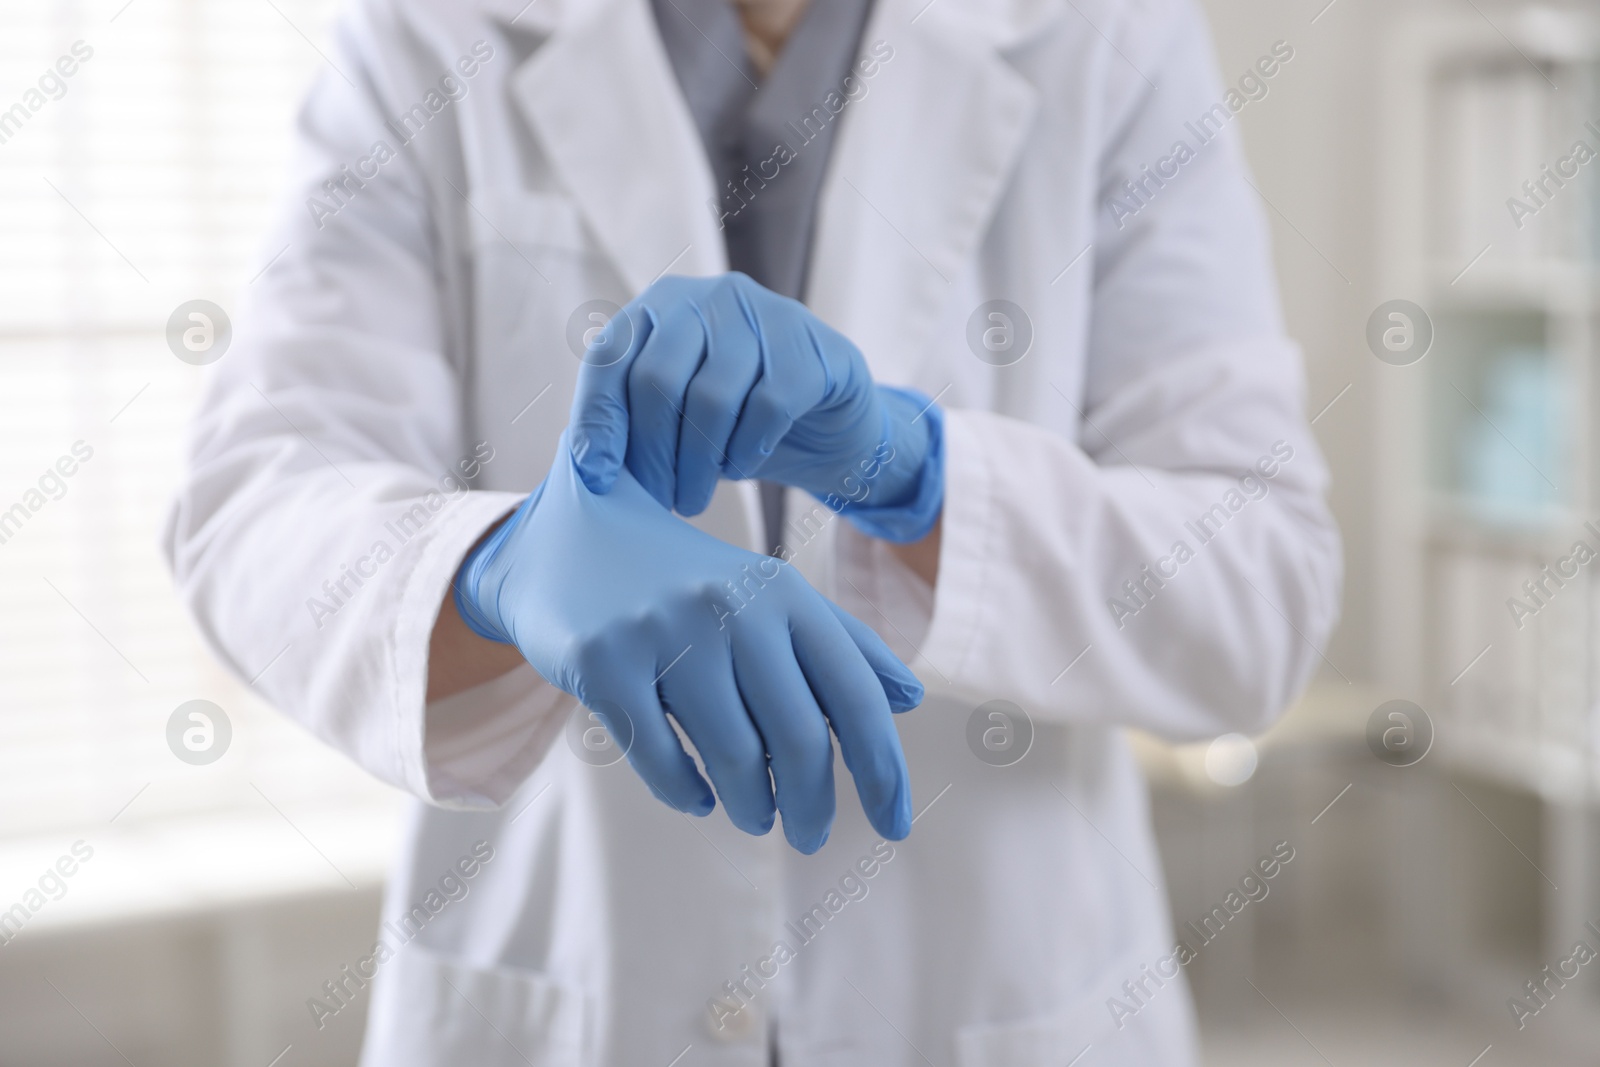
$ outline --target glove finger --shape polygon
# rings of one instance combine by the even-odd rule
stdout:
[[[693,305],[686,300],[676,300],[651,309],[651,333],[629,371],[627,395],[630,412],[630,426],[626,457],[627,467],[654,498],[670,511],[675,504],[677,457],[685,393],[705,355],[706,340],[702,322]]]
[[[759,620],[740,616],[728,619],[736,682],[765,744],[785,836],[791,845],[804,854],[813,854],[826,842],[835,814],[833,751],[828,725],[794,656],[786,627],[775,625],[770,615]]]
[[[803,304],[751,284],[742,293],[753,320],[758,323],[761,346],[761,376],[752,390],[728,447],[729,465],[748,472],[759,468],[799,418],[810,412],[822,399],[829,385],[827,368],[810,325],[815,319]]]
[[[762,467],[794,423],[796,391],[765,368],[748,395],[741,415],[728,443],[723,474],[729,478],[759,476]],[[770,365],[771,356],[763,352],[763,362]]]
[[[655,796],[673,809],[699,816],[708,815],[716,807],[713,793],[670,725],[654,686],[641,680],[640,684],[617,687],[614,699],[589,694],[589,709],[599,719],[614,742],[623,746],[629,763]]]
[[[663,705],[675,717],[699,753],[701,761],[734,826],[753,835],[762,835],[771,830],[776,812],[764,744],[744,704],[734,680],[731,663],[723,641],[702,639],[677,661],[669,664],[657,682]]]
[[[700,308],[706,331],[706,356],[687,388],[678,448],[677,509],[683,515],[695,515],[706,509],[727,462],[729,441],[761,368],[761,343],[754,321],[739,291],[742,286],[755,284],[734,275],[712,288]],[[733,477],[749,477],[748,471],[732,470]]]
[[[569,418],[571,451],[581,479],[592,492],[603,494],[610,490],[627,454],[629,423],[627,385],[631,363],[650,337],[651,321],[637,300],[616,313],[588,346],[578,375]],[[611,353],[620,349],[622,353],[612,361]]]
[[[903,839],[910,831],[911,795],[909,776],[887,699],[871,667],[839,620],[819,604],[811,604],[796,612],[790,621],[796,658],[836,736],[847,768],[851,771],[865,813],[876,830],[889,840]]]
[[[925,695],[924,686],[908,666],[893,653],[879,635],[868,626],[829,599],[828,606],[849,635],[878,678],[893,712],[899,713],[911,710],[921,703]]]

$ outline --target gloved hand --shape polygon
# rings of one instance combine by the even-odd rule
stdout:
[[[600,332],[579,374],[570,423],[575,460],[584,483],[597,494],[607,492],[624,464],[655,499],[687,516],[705,510],[719,477],[768,479],[808,490],[872,535],[899,542],[917,541],[930,530],[943,503],[942,414],[924,396],[875,385],[860,350],[798,302],[769,291],[741,273],[709,278],[664,277],[635,299]],[[622,350],[613,358],[592,358],[609,345]]]
[[[666,719],[670,713],[692,741],[734,824],[752,834],[766,834],[779,810],[787,840],[801,852],[814,852],[825,842],[835,813],[831,725],[872,826],[887,839],[907,836],[911,817],[909,777],[890,713],[915,707],[924,695],[921,684],[868,627],[830,603],[787,564],[727,544],[690,526],[657,503],[627,471],[618,472],[608,495],[595,495],[578,478],[566,436],[543,485],[466,558],[456,577],[456,605],[467,625],[483,637],[514,644],[541,676],[591,708],[626,751],[629,761],[657,797],[678,810],[704,816],[714,808],[713,794]]]

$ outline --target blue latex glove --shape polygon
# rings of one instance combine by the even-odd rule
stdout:
[[[872,535],[900,543],[918,540],[929,532],[943,504],[942,415],[935,406],[917,394],[875,385],[860,350],[796,301],[775,294],[739,272],[711,278],[664,277],[635,299],[600,332],[579,375],[570,424],[575,458],[584,483],[598,494],[607,492],[624,464],[656,500],[689,516],[708,506],[718,478],[760,478],[806,489]],[[622,349],[615,358],[591,358],[608,345]]]
[[[922,685],[869,628],[832,604],[787,564],[727,544],[688,525],[657,503],[627,471],[619,472],[608,495],[595,495],[578,478],[565,436],[543,485],[466,558],[456,578],[456,605],[469,627],[485,638],[514,644],[545,680],[582,700],[628,750],[628,760],[658,798],[679,810],[703,816],[714,808],[713,794],[668,722],[669,713],[692,741],[733,823],[751,834],[765,834],[780,811],[787,840],[801,852],[814,852],[825,842],[835,813],[831,725],[871,825],[886,838],[903,839],[911,828],[910,786],[891,711],[906,711],[922,700]]]

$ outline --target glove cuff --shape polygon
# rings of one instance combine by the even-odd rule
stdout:
[[[541,483],[508,518],[487,537],[479,541],[466,555],[452,582],[454,600],[458,613],[470,631],[482,638],[504,644],[515,644],[514,639],[499,622],[497,600],[486,579],[502,545],[533,510],[543,493],[545,483]]]
[[[832,497],[823,500],[868,536],[895,543],[918,542],[930,532],[942,511],[944,487],[944,433],[942,409],[919,391],[879,385],[878,389],[885,411],[886,439],[892,450],[883,460],[884,466],[914,470],[908,488],[896,495],[902,498],[894,504],[872,505],[870,492],[861,504]]]

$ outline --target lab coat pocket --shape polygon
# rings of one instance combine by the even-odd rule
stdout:
[[[1192,1067],[1193,1027],[1188,988],[1175,960],[1166,966],[1175,972],[1170,979],[1152,973],[1167,958],[1159,948],[1125,953],[1100,971],[1066,1010],[1037,1018],[964,1027],[956,1034],[957,1063],[965,1067]],[[1123,985],[1134,982],[1138,997],[1130,997]]]
[[[576,1067],[583,1063],[584,997],[581,990],[536,972],[512,968],[478,968],[430,952],[414,943],[398,954],[385,978],[383,994],[374,1008],[374,1017],[362,1062],[369,1067],[552,1067]]]

